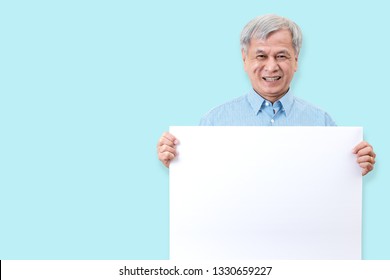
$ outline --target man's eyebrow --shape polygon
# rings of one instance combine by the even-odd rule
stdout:
[[[291,53],[287,50],[282,50],[278,52],[276,53],[278,54],[289,54]]]
[[[275,53],[278,54],[285,54],[290,55],[290,54],[289,50],[285,49],[283,49]],[[256,52],[256,54],[266,54],[266,52],[262,49],[257,49]]]
[[[281,50],[279,51],[275,54],[280,54],[291,55],[291,53],[287,50]]]

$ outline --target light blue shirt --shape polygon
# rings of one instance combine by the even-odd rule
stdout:
[[[200,121],[200,126],[335,126],[335,123],[327,113],[315,106],[301,99],[294,96],[290,91],[273,104],[261,97],[253,90],[248,94],[240,97],[219,106],[208,112]]]

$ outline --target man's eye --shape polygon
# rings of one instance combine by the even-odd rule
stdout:
[[[277,55],[277,57],[275,57],[279,60],[283,60],[287,58],[285,55]]]
[[[257,55],[257,58],[260,59],[264,59],[267,57],[264,55]]]

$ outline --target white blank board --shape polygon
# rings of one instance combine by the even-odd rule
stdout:
[[[176,147],[180,155],[170,164],[170,259],[361,259],[362,175],[352,150],[362,139],[362,128],[358,127],[170,127],[170,132],[178,138],[181,143]]]

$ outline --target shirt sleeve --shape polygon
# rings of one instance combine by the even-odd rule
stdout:
[[[210,121],[210,116],[209,118],[207,113],[206,115],[202,117],[199,123],[199,126],[213,126],[213,124],[211,120]]]
[[[331,117],[328,113],[325,113],[325,126],[337,126],[333,119]]]

